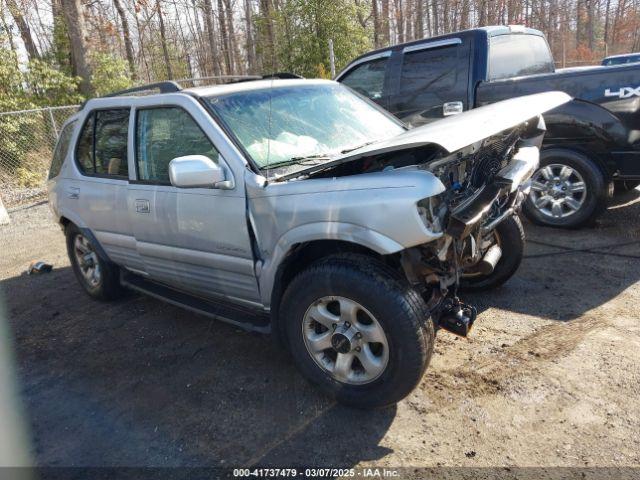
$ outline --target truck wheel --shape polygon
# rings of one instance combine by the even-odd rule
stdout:
[[[605,209],[608,196],[607,183],[602,172],[594,162],[582,154],[571,150],[558,149],[544,150],[541,155],[541,167],[533,175],[531,192],[524,204],[524,213],[532,222],[542,225],[565,228],[577,228],[591,222]]]
[[[100,258],[95,247],[90,239],[81,232],[73,223],[66,227],[66,240],[68,255],[76,278],[87,293],[94,298],[102,300],[110,300],[120,297],[124,291],[119,280],[119,270],[117,266]]]
[[[636,180],[620,180],[614,182],[614,186],[615,190],[613,191],[617,194],[621,194],[635,189],[640,185],[640,181]]]
[[[486,275],[476,272],[472,269],[462,274],[460,285],[461,290],[469,292],[487,290],[495,288],[501,285],[511,278],[518,269],[523,258],[525,241],[525,233],[520,218],[514,214],[499,224],[494,231],[497,244],[501,247],[502,255],[496,266],[491,274]]]
[[[286,288],[280,309],[292,355],[303,375],[341,403],[361,408],[383,407],[400,401],[418,385],[432,355],[435,334],[425,301],[395,271],[381,262],[364,255],[342,254],[320,260],[296,276]]]

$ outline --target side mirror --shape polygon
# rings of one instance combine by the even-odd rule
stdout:
[[[225,172],[223,167],[215,163],[209,158],[203,155],[190,155],[174,158],[169,164],[169,174],[171,185],[181,188],[211,188],[230,189],[234,187],[233,180],[226,180]]]

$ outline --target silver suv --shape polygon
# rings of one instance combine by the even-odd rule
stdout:
[[[478,290],[499,286],[515,273],[522,257],[524,234],[517,213],[530,177],[538,165],[538,149],[545,129],[540,114],[569,100],[565,93],[551,92],[510,100],[473,110],[412,130],[345,86],[330,81],[269,79],[190,89],[169,82],[153,85],[161,93],[142,95],[136,89],[88,101],[64,126],[53,158],[48,188],[51,208],[65,233],[70,260],[78,281],[90,296],[104,300],[118,298],[125,286],[248,329],[271,333],[290,351],[302,374],[341,402],[362,407],[384,406],[401,400],[417,385],[431,357],[436,331],[441,328],[466,336],[475,318],[475,309],[459,300],[457,290]]]

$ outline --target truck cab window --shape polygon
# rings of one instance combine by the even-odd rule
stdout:
[[[385,69],[389,58],[381,58],[357,66],[344,76],[340,81],[359,93],[375,101],[381,99],[384,94],[384,89]]]
[[[513,34],[515,35],[502,35],[491,37],[489,52],[489,81],[528,75],[550,73],[554,73],[554,65],[549,48],[544,37],[535,35]]]

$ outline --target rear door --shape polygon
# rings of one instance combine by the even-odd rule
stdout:
[[[240,303],[259,303],[259,298],[253,256],[247,223],[245,194],[241,176],[234,173],[221,154],[229,148],[223,134],[200,104],[194,99],[185,95],[163,95],[161,105],[158,100],[141,98],[136,101],[134,145],[136,177],[129,187],[128,204],[138,251],[144,261],[144,273],[152,279],[189,293],[212,298],[224,297]],[[229,189],[209,188],[178,188],[171,185],[169,177],[169,162],[174,158],[188,155],[204,155],[225,168],[228,179],[234,180],[235,187]]]
[[[395,87],[390,92],[388,110],[412,127],[418,126],[468,109],[468,91],[470,64],[470,39],[451,38],[408,45],[393,54],[401,58],[391,60],[398,66],[394,68],[390,82]]]
[[[128,139],[131,107],[125,105],[91,110],[79,120],[82,124],[73,153],[75,165],[81,176],[68,180],[65,186],[64,199],[70,211],[77,212],[112,261],[127,268],[139,268],[141,263],[136,250],[127,205],[127,193],[129,170],[129,154]]]

